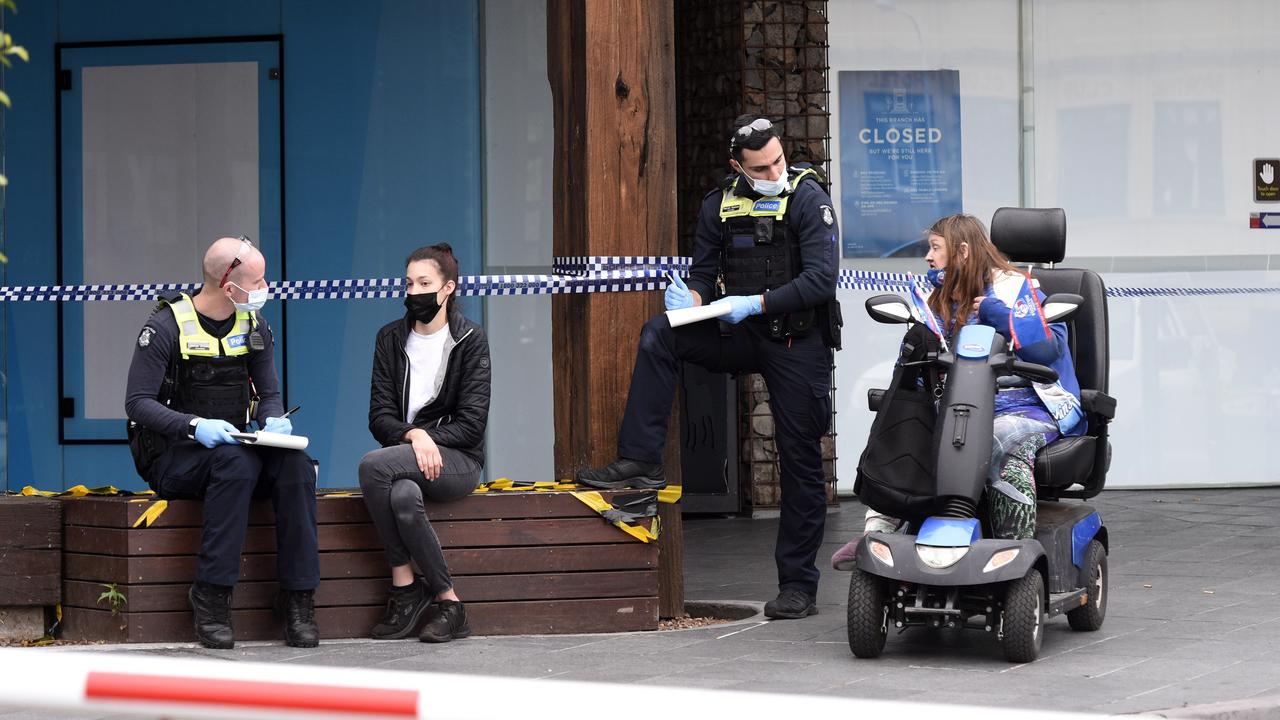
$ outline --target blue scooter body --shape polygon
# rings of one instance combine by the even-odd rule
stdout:
[[[1023,578],[1035,568],[1044,580],[1043,610],[1049,617],[1086,604],[1088,589],[1081,580],[1084,551],[1095,538],[1107,543],[1100,516],[1089,505],[1038,502],[1037,533],[1034,539],[1012,540],[984,538],[979,509],[987,484],[993,441],[993,413],[998,377],[1017,373],[1043,380],[1056,378],[1051,369],[1019,362],[1006,347],[1005,340],[990,327],[973,325],[961,329],[954,352],[941,355],[936,362],[947,375],[945,392],[939,403],[935,471],[937,493],[942,510],[907,533],[870,533],[861,540],[856,557],[857,570],[891,581],[884,621],[885,627],[969,627],[999,632],[1004,585]],[[978,625],[969,622],[980,615],[984,619]]]

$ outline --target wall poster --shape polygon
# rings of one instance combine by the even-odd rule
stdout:
[[[962,211],[960,107],[959,71],[955,70],[926,71],[839,71],[838,76],[840,99],[841,195],[843,256],[847,258],[923,256],[922,234],[937,218]]]

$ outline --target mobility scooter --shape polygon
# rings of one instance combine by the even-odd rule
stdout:
[[[900,363],[890,390],[870,390],[868,400],[877,415],[868,447],[860,462],[856,491],[864,504],[906,522],[897,533],[869,532],[858,545],[848,593],[847,624],[849,647],[858,658],[875,658],[883,651],[890,628],[966,628],[995,633],[1009,662],[1033,662],[1041,649],[1044,621],[1064,612],[1073,630],[1099,630],[1106,613],[1108,534],[1098,513],[1087,503],[1062,501],[1090,499],[1103,489],[1110,460],[1108,424],[1114,416],[1115,400],[1108,396],[1107,296],[1100,276],[1088,270],[1053,268],[1065,254],[1065,213],[1060,209],[1000,208],[991,222],[991,239],[1012,262],[1042,264],[1031,271],[1047,298],[1042,306],[1047,322],[1068,322],[1068,340],[1080,384],[1087,433],[1061,438],[1038,451],[1034,471],[1037,493],[1037,527],[1034,539],[1010,540],[992,538],[986,519],[986,500],[992,440],[993,404],[999,378],[1016,376],[1043,383],[1057,380],[1054,369],[1021,361],[992,328],[975,324],[962,328],[952,348],[928,351],[923,358]],[[880,323],[920,322],[903,298],[891,294],[867,300],[867,312]],[[915,378],[925,371],[938,381],[935,392],[921,391]],[[888,406],[914,403],[916,408],[896,413]]]

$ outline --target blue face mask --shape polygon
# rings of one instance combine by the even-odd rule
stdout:
[[[245,290],[233,282],[226,283],[246,293],[247,298],[245,303],[232,302],[237,311],[249,312],[251,313],[260,310],[270,298],[270,292],[268,288],[263,288],[251,291]]]
[[[788,167],[784,157],[783,164],[783,171],[778,180],[770,180],[754,178],[742,171],[742,174],[746,179],[754,191],[765,197],[775,197],[780,196],[790,191],[791,189],[787,172]]]
[[[927,271],[926,276],[931,285],[936,288],[941,288],[943,284],[945,275],[945,268],[931,268]]]

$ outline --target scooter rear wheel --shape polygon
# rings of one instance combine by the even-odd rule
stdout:
[[[887,634],[887,594],[884,580],[855,567],[851,573],[847,607],[847,632],[850,649],[857,658],[874,658],[880,655],[885,645]]]
[[[1041,648],[1044,622],[1044,585],[1040,572],[1033,567],[1025,576],[1009,583],[1006,593],[1001,621],[1003,648],[1006,659],[1011,662],[1028,663],[1036,659]]]
[[[1077,631],[1096,631],[1101,627],[1105,618],[1108,589],[1107,552],[1099,541],[1092,540],[1086,550],[1080,573],[1081,586],[1088,591],[1088,602],[1082,606],[1067,612],[1067,618],[1071,628]]]

